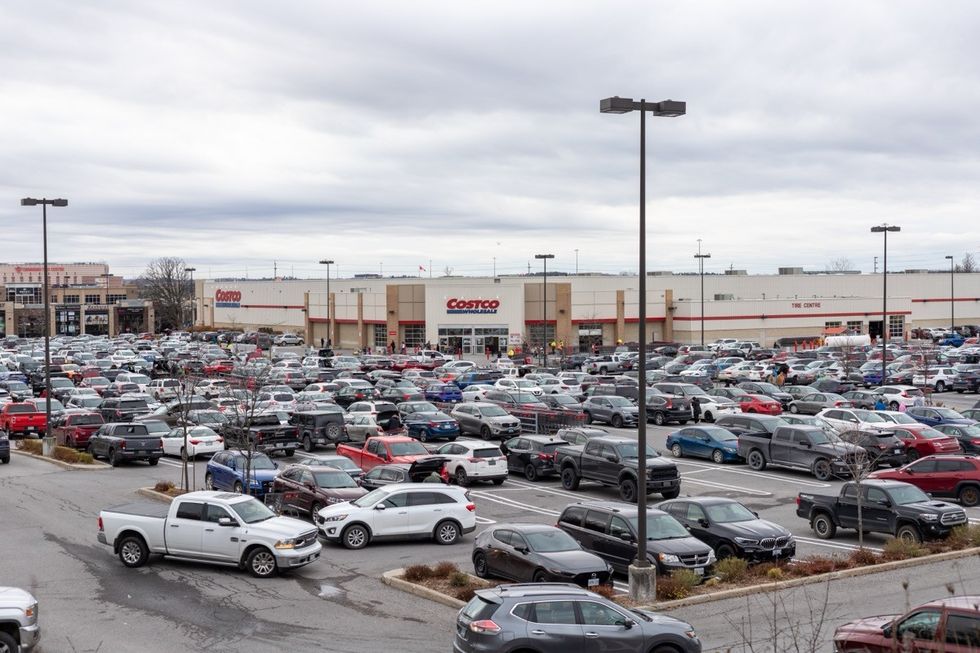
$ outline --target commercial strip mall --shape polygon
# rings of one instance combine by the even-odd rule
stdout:
[[[198,328],[253,330],[262,328],[299,334],[310,344],[326,340],[343,349],[386,347],[391,342],[413,349],[428,344],[467,354],[495,353],[520,344],[537,345],[554,340],[570,350],[638,341],[637,276],[548,275],[546,303],[542,276],[331,279],[328,322],[327,280],[197,281],[195,285],[195,323]],[[704,342],[727,336],[769,344],[786,337],[818,337],[840,326],[877,337],[882,331],[882,276],[878,274],[810,274],[789,268],[776,275],[704,275]],[[909,271],[888,275],[888,333],[895,337],[907,336],[911,328],[949,326],[953,306],[956,324],[980,324],[980,274]],[[665,274],[648,276],[647,324],[649,341],[701,342],[701,276]],[[951,279],[955,293],[951,303]]]

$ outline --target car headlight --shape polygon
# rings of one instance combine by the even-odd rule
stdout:
[[[921,517],[923,521],[932,522],[938,521],[939,517],[938,515],[932,514],[926,514]]]
[[[709,549],[708,560],[708,564],[711,564],[716,561],[716,557],[714,551]]]
[[[681,562],[678,556],[673,554],[669,554],[659,553],[658,558],[661,562],[666,563],[673,563],[675,564]]]
[[[326,517],[321,519],[324,522],[336,522],[341,521],[347,518],[349,514],[343,513],[345,514],[339,514]]]
[[[684,634],[691,639],[696,639],[697,637],[696,631],[692,630],[687,630]]]
[[[737,543],[743,545],[758,545],[759,541],[758,539],[747,538],[741,537],[735,537],[734,540]]]
[[[280,550],[287,549],[291,549],[295,548],[296,540],[291,538],[284,540],[278,540],[274,545],[275,548]]]
[[[5,441],[9,440],[9,438],[7,434],[5,433],[0,433],[0,441]]]

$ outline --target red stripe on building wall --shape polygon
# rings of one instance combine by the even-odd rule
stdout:
[[[399,320],[398,325],[425,325],[425,320]]]
[[[302,305],[293,306],[295,305],[275,305],[253,304],[242,304],[241,308],[273,309],[279,309],[302,310],[306,307]]]
[[[916,303],[943,302],[951,302],[949,297],[944,298],[929,298],[911,299],[911,302]],[[980,301],[980,298],[957,297],[952,300],[958,302],[975,302]]]
[[[816,313],[800,314],[768,314],[721,316],[715,316],[705,315],[704,321],[746,320],[759,319],[789,319],[823,317],[851,317],[855,316],[868,317],[873,317],[880,316],[881,312],[867,312]],[[701,320],[700,316],[688,317],[675,316],[674,321],[685,321],[698,322]],[[911,311],[888,311],[887,315],[911,315]]]

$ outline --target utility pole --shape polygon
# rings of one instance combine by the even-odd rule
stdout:
[[[273,280],[277,279],[278,278],[277,265],[277,261],[274,260],[274,275]]]
[[[698,261],[699,265],[700,283],[700,302],[701,306],[700,333],[700,343],[703,350],[705,340],[704,309],[704,260],[711,257],[710,253],[702,254],[701,249],[702,238],[697,239],[698,245],[698,252],[694,256]]]
[[[874,274],[877,274],[878,262],[878,257],[876,256],[874,256]]]
[[[575,251],[575,274],[578,275],[579,273],[579,259],[578,257],[579,253],[579,249],[577,248],[573,251]]]

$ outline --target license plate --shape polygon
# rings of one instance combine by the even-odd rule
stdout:
[[[895,448],[894,453],[899,454],[903,451],[900,449],[896,449]]]
[[[775,556],[779,556],[781,554],[782,550],[780,549],[774,549],[773,551],[773,555]]]
[[[695,574],[699,576],[703,576],[705,572],[704,568],[695,568],[694,570]]]
[[[599,585],[599,579],[597,578],[589,578],[587,581],[587,586],[590,587],[594,587]]]
[[[497,462],[496,460],[489,460],[487,465],[494,466],[498,463]]]

